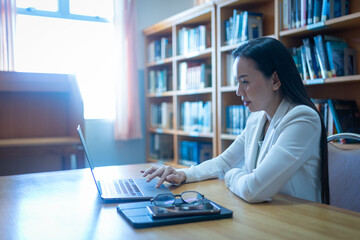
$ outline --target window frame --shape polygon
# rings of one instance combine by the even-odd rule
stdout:
[[[26,8],[21,8],[17,7],[17,14],[29,15],[34,16],[45,17],[58,18],[76,20],[86,21],[99,22],[104,22],[108,23],[111,22],[107,19],[102,17],[96,16],[81,15],[75,14],[70,13],[70,5],[69,0],[58,0],[58,11],[51,11],[39,10],[35,8],[30,7]]]

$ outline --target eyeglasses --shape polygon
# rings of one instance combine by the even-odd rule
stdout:
[[[163,206],[178,205],[175,202],[178,197],[182,200],[182,203],[179,204],[181,204],[185,203],[194,205],[198,204],[204,199],[204,195],[200,194],[199,192],[193,191],[186,191],[182,193],[181,194],[175,195],[171,193],[160,194],[155,196],[155,197],[150,200],[154,205],[159,206]]]

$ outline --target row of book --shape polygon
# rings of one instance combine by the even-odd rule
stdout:
[[[282,19],[282,28],[283,30],[302,27],[308,25],[314,24],[345,15],[349,13],[349,0],[284,0],[280,2],[280,19]]]
[[[205,50],[207,48],[211,46],[211,30],[209,26],[205,25],[200,25],[194,28],[184,27],[182,27],[178,32],[178,36],[177,51],[178,55],[183,55],[188,54],[194,52]]]
[[[235,86],[236,84],[233,68],[234,60],[235,60],[231,53],[226,53],[225,56],[225,68],[224,68],[226,72],[226,86]]]
[[[250,114],[250,112],[248,108],[243,105],[230,105],[226,107],[226,133],[236,135],[240,135],[245,128],[247,119]]]
[[[211,101],[203,102],[202,101],[192,102],[186,101],[181,104],[181,129],[188,132],[197,132],[210,133],[212,130],[212,105]]]
[[[211,87],[212,83],[211,65],[203,63],[195,62],[181,62],[179,65],[179,90],[200,89],[208,87]]]
[[[163,102],[160,104],[151,104],[150,109],[150,110],[151,122],[150,120],[151,127],[156,128],[169,129],[173,129],[173,104],[169,102]]]
[[[151,41],[148,45],[148,62],[154,62],[158,61],[163,60],[172,56],[172,45],[171,40],[170,38],[162,37],[163,38],[157,40]]]
[[[352,100],[322,99],[312,99],[319,112],[322,114],[327,132],[328,136],[338,133],[360,133],[360,112],[356,102]]]
[[[343,39],[331,36],[322,35],[318,35],[311,38],[307,38],[303,39],[303,45],[299,47],[291,49],[292,55],[301,76],[303,80],[325,78],[339,76],[353,75],[356,74],[356,50],[348,48],[347,44]]]
[[[262,13],[258,13],[246,11],[240,11],[234,8],[233,14],[229,19],[224,21],[225,27],[225,44],[236,44],[236,43],[263,36],[263,20]]]
[[[173,88],[172,87],[172,72],[167,69],[169,68],[162,68],[164,69],[154,70],[150,70],[149,73],[149,80],[148,78],[149,84],[149,90],[148,88],[149,93],[159,93],[163,92],[168,91]]]
[[[149,138],[149,157],[162,161],[172,161],[174,156],[173,151],[173,136],[164,134],[151,134]]]
[[[212,158],[212,143],[207,142],[187,141],[181,141],[180,144],[180,157],[179,164],[186,166],[197,165],[203,162]]]

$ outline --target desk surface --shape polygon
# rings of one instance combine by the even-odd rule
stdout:
[[[229,219],[183,224],[136,230],[131,227],[116,211],[116,203],[104,203],[98,196],[89,169],[53,172],[0,177],[0,229],[1,239],[138,239],[263,239],[360,239],[360,214],[330,206],[309,202],[281,195],[276,195],[271,203],[249,204],[243,201],[228,190],[222,180],[212,180],[178,186],[169,186],[174,193],[179,193],[186,190],[195,190],[201,192],[208,198],[234,211],[233,218]],[[149,164],[119,166],[116,170],[126,177],[141,176],[138,169],[144,169]]]

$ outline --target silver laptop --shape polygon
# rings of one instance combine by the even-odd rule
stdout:
[[[146,182],[146,178],[132,179],[122,179],[117,176],[110,176],[117,172],[113,167],[108,167],[100,169],[95,167],[91,158],[87,147],[85,141],[80,125],[78,125],[77,129],[82,145],[84,149],[86,158],[88,161],[92,175],[96,184],[100,197],[105,200],[127,201],[131,201],[148,200],[152,198],[158,194],[172,192],[163,185],[162,184],[159,188],[155,188],[155,185],[158,179],[154,179],[150,182]]]

